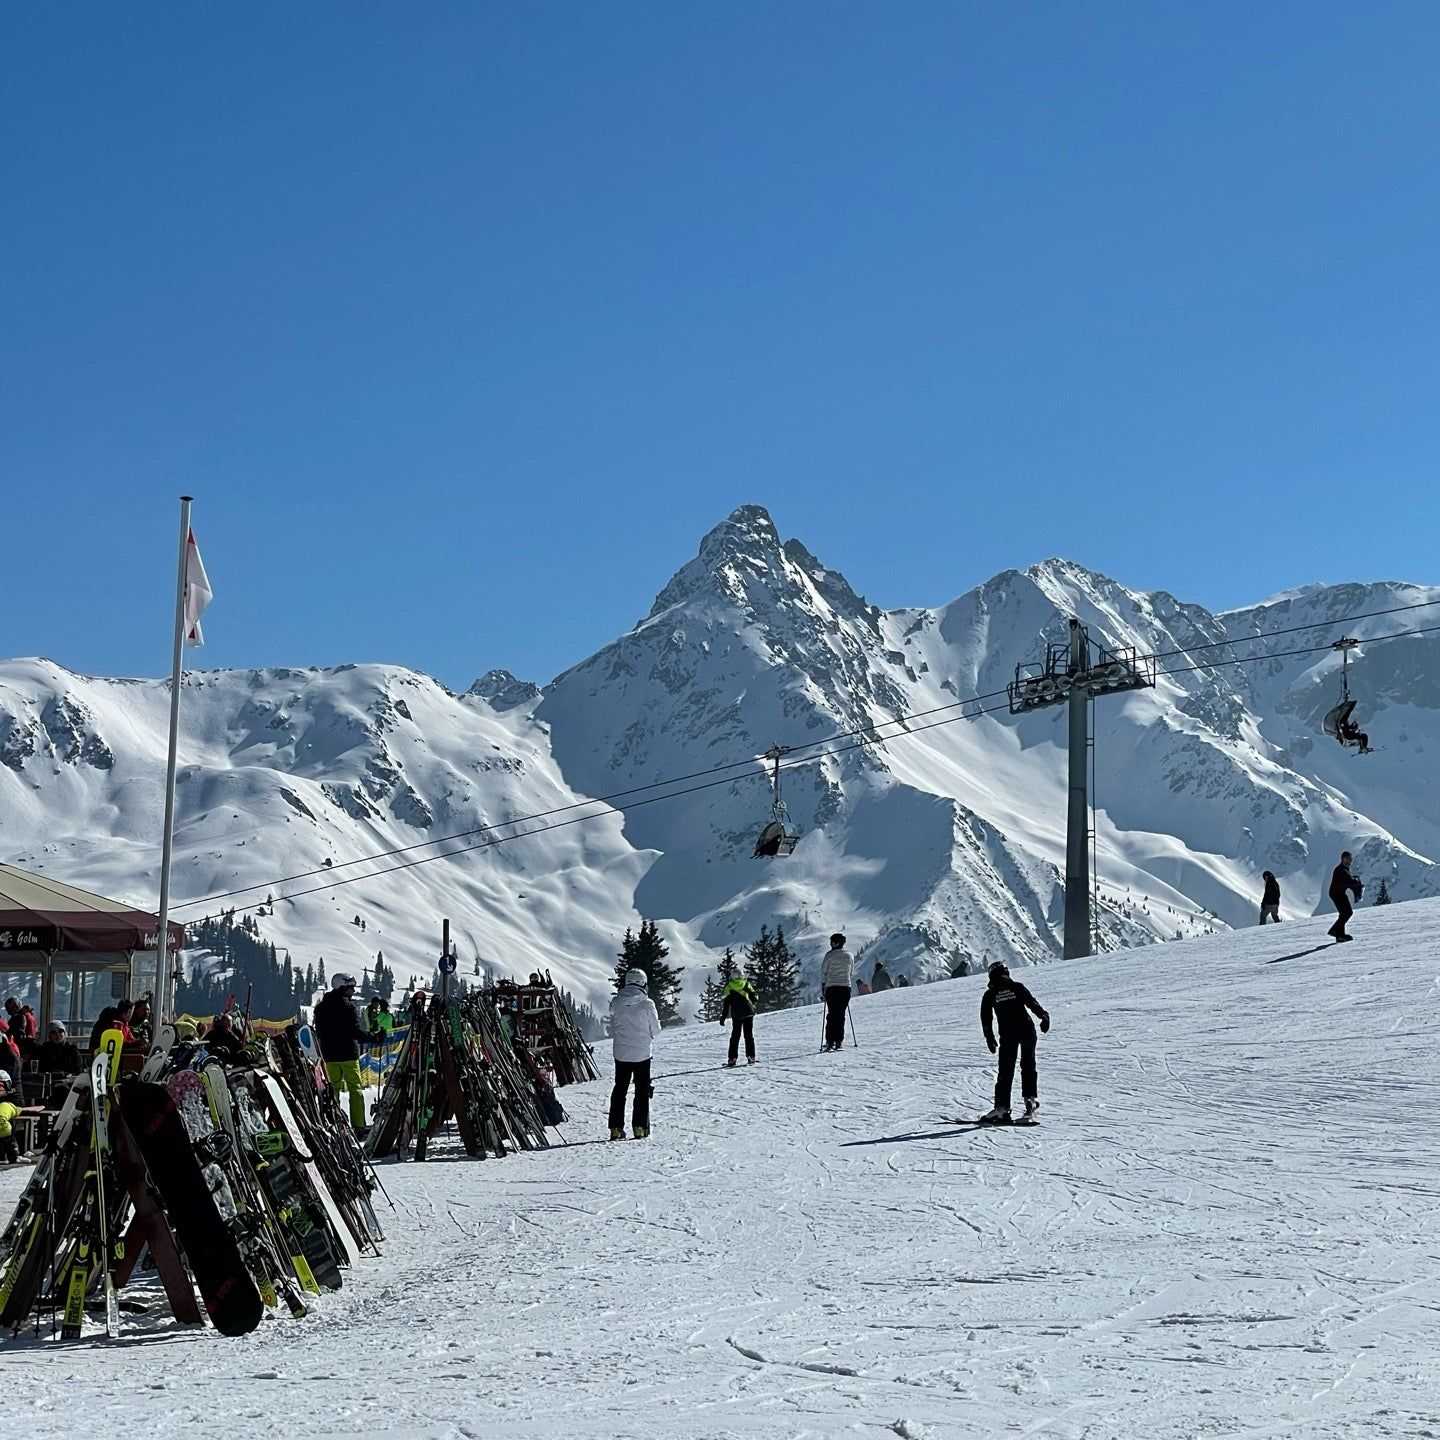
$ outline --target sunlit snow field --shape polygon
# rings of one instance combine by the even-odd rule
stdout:
[[[156,1315],[127,1319],[131,1338],[118,1343],[7,1341],[0,1352],[10,1428],[43,1437],[140,1436],[216,1427],[239,1436],[724,1436],[1374,1437],[1440,1435],[1440,1045],[1440,901],[1360,911],[1351,946],[1329,946],[1321,919],[1041,968],[1025,975],[1056,1022],[1041,1044],[1042,1128],[996,1132],[958,1129],[939,1117],[986,1108],[992,1070],[978,1030],[979,979],[944,983],[857,1001],[858,1049],[820,1056],[817,1009],[759,1019],[760,1067],[725,1071],[718,1025],[666,1033],[659,1048],[653,1140],[602,1143],[604,1085],[568,1090],[570,1149],[477,1163],[449,1148],[429,1164],[381,1167],[396,1205],[384,1260],[367,1262],[305,1322],[276,1318],[242,1341],[179,1331]],[[7,1214],[26,1172],[5,1173],[0,1193]]]

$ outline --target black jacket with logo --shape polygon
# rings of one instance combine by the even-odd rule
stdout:
[[[1040,1006],[1026,986],[1008,977],[1002,980],[989,982],[981,1004],[981,1024],[988,1045],[994,1042],[992,1022],[998,1018],[1000,1038],[1035,1038],[1035,1031],[1028,1012],[1032,1012],[1048,1024],[1048,1013]]]

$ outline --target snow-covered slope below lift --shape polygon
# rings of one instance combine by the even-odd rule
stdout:
[[[636,920],[629,901],[647,860],[625,840],[615,816],[337,888],[330,883],[436,853],[425,841],[577,803],[552,761],[544,729],[522,711],[498,709],[479,696],[455,696],[428,677],[393,666],[365,665],[329,670],[220,671],[187,676],[173,888],[181,920],[294,892],[313,891],[260,919],[261,932],[304,963],[317,958],[358,971],[382,952],[393,968],[428,978],[440,949],[440,919],[448,916],[468,973],[473,956],[509,974],[548,965],[583,993],[602,990],[615,937]],[[0,666],[0,830],[9,859],[107,893],[153,905],[158,882],[168,685],[86,678],[40,660]],[[234,889],[244,894],[197,908],[182,902]],[[371,864],[347,867],[347,859],[384,851],[402,852]]]
[[[1063,711],[951,721],[965,697],[995,693],[1077,614],[1104,641],[1160,653],[1306,625],[1320,628],[1259,649],[1330,642],[1342,616],[1438,598],[1440,590],[1397,584],[1308,587],[1225,616],[1121,584],[1061,559],[997,576],[938,609],[877,610],[795,539],[783,543],[765,511],[749,505],[715,527],[631,631],[541,689],[495,669],[462,696],[398,666],[202,673],[187,680],[175,894],[183,900],[258,883],[277,892],[317,889],[260,920],[262,932],[297,955],[359,968],[381,950],[399,971],[429,976],[442,915],[451,918],[463,953],[514,972],[544,964],[581,994],[602,1000],[617,938],[642,915],[658,917],[696,987],[719,946],[748,943],[762,924],[784,923],[811,975],[833,928],[913,979],[996,958],[1035,962],[1058,954],[1066,792]],[[1314,912],[1339,850],[1352,849],[1372,891],[1383,877],[1397,899],[1434,892],[1440,848],[1440,636],[1426,635],[1358,650],[1351,673],[1380,752],[1359,759],[1320,735],[1319,720],[1338,691],[1337,657],[1328,651],[1241,667],[1196,668],[1183,656],[1157,689],[1097,703],[1096,798],[1103,931],[1112,947],[1252,922],[1260,869],[1280,874],[1289,914]],[[45,661],[0,664],[0,845],[8,859],[141,902],[155,895],[167,687],[79,677]],[[784,794],[804,837],[791,859],[766,865],[749,857],[770,802],[759,766],[741,767],[727,783],[654,804],[646,793],[620,800],[625,813],[331,890],[328,881],[370,871],[343,862],[721,765],[781,743],[795,746],[879,724],[887,742],[844,747],[787,772]],[[1433,620],[1439,609],[1347,625],[1363,638]],[[282,887],[279,878],[314,869],[322,873]],[[410,850],[382,866],[436,853]],[[1253,653],[1246,643],[1207,656]]]
[[[1434,1433],[1440,1362],[1433,1335],[1440,1270],[1440,1130],[1424,1121],[1440,1104],[1440,1060],[1431,1023],[1440,988],[1440,901],[1362,912],[1351,946],[1329,945],[1319,919],[1049,967],[1032,981],[1055,1024],[1040,1043],[1041,1128],[995,1132],[958,1129],[940,1117],[985,1109],[994,1072],[977,1028],[978,978],[857,1000],[858,1049],[818,1055],[816,1007],[759,1019],[760,1066],[724,1071],[717,1028],[666,1032],[658,1042],[654,1137],[643,1145],[594,1143],[603,1133],[604,1084],[566,1090],[569,1147],[496,1161],[386,1165],[383,1178],[397,1205],[383,1259],[365,1262],[302,1323],[278,1316],[241,1341],[178,1334],[159,1316],[123,1317],[127,1333],[161,1342],[74,1347],[6,1340],[5,1369],[14,1396],[66,1396],[44,1413],[47,1438],[82,1440],[102,1406],[112,1440],[204,1430],[222,1393],[231,1428],[255,1437],[293,1435],[298,1404],[323,1435],[599,1437],[921,1437],[1051,1435],[1077,1440],[1214,1440],[1238,1436],[1388,1440]],[[0,1174],[0,1215],[8,1213],[24,1173]]]

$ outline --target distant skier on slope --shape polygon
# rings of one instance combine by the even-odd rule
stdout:
[[[875,964],[870,983],[870,987],[873,993],[880,993],[893,989],[893,982],[891,977],[881,961],[877,960]]]
[[[1280,924],[1279,904],[1282,897],[1278,881],[1273,873],[1267,870],[1262,872],[1264,887],[1260,909],[1259,924],[1263,926],[1268,920]]]
[[[624,985],[611,1001],[609,1009],[615,1066],[615,1080],[610,1099],[609,1128],[611,1141],[624,1140],[624,1114],[626,1094],[632,1081],[635,1089],[632,1112],[632,1133],[636,1140],[649,1137],[649,1106],[651,1095],[651,1068],[653,1041],[662,1030],[658,1012],[648,993],[649,975],[638,967],[626,972]]]
[[[740,1041],[743,1033],[748,1064],[756,1064],[756,1050],[753,1024],[756,1011],[755,994],[747,979],[738,975],[731,978],[725,987],[719,1021],[723,1025],[728,1018],[732,1026],[729,1042],[727,1065],[732,1068],[737,1064]]]
[[[1353,914],[1353,907],[1348,896],[1353,893],[1355,900],[1359,900],[1364,892],[1362,882],[1352,875],[1350,868],[1352,857],[1350,851],[1342,852],[1339,863],[1333,871],[1328,894],[1338,913],[1337,919],[1328,932],[1338,942],[1346,942],[1355,938],[1347,933],[1347,924]]]
[[[1011,1124],[1010,1104],[1016,1053],[1020,1052],[1022,1089],[1025,1106],[1025,1121],[1034,1123],[1039,1108],[1036,1057],[1037,1036],[1028,1011],[1039,1017],[1041,1032],[1049,1032],[1050,1017],[1024,985],[1012,979],[1006,965],[997,961],[989,966],[989,982],[981,1003],[981,1026],[988,1047],[993,1054],[999,1049],[999,1063],[993,1109],[980,1119],[982,1124]],[[997,1018],[999,1027],[999,1047],[991,1027]]]
[[[852,991],[854,975],[854,960],[845,948],[846,936],[836,932],[830,938],[831,948],[822,961],[820,972],[821,993],[826,1005],[826,1014],[823,1050],[837,1051],[843,1048],[845,1032],[845,1018]]]

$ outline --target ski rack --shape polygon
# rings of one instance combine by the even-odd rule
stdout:
[[[414,1160],[423,1161],[441,1127],[453,1119],[465,1152],[474,1158],[501,1157],[516,1150],[547,1148],[547,1095],[553,1100],[553,1086],[533,1056],[514,1042],[503,1020],[498,999],[502,993],[514,995],[519,987],[503,992],[497,987],[475,994],[445,997],[416,994],[411,1003],[409,1031],[378,1103],[366,1151],[372,1161],[402,1155],[413,1145]]]
[[[180,1325],[202,1325],[212,1305],[197,1298],[202,1272],[185,1253],[181,1233],[200,1233],[187,1223],[197,1212],[180,1207],[183,1188],[146,1163],[156,1139],[133,1119],[161,1086],[175,1103],[167,1121],[193,1174],[207,1177],[185,1204],[204,1205],[216,1231],[243,1261],[237,1279],[254,1283],[268,1308],[284,1297],[293,1315],[306,1313],[301,1288],[316,1288],[309,1268],[285,1239],[285,1209],[259,1181],[282,1154],[292,1156],[287,1204],[331,1215],[329,1247],[336,1252],[378,1251],[380,1228],[368,1198],[376,1184],[329,1086],[292,1034],[275,1042],[256,1042],[232,1065],[194,1045],[153,1053],[144,1074],[125,1074],[94,1095],[91,1074],[76,1077],[14,1214],[0,1234],[0,1328],[16,1335],[32,1321],[37,1337],[48,1314],[52,1333],[78,1338],[116,1328],[118,1313],[149,1307],[147,1301],[118,1299],[96,1332],[84,1328],[85,1315],[96,1301],[135,1284],[140,1257],[148,1251],[170,1312]],[[177,1085],[204,1092],[202,1068],[227,1100],[233,1093],[265,1133],[225,1128],[213,1106],[201,1132],[192,1129]],[[252,1092],[273,1097],[270,1119],[245,1098]],[[278,1108],[295,1130],[282,1135]],[[232,1198],[229,1212],[218,1202],[221,1189]]]

